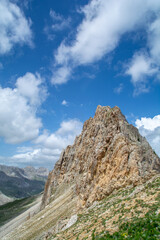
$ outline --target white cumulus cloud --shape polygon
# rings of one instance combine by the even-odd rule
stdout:
[[[10,88],[4,88],[0,87],[0,137],[4,138],[5,142],[13,144],[20,143],[26,141],[31,140],[37,137],[39,133],[39,129],[43,126],[42,125],[41,119],[36,116],[37,107],[38,107],[40,99],[45,99],[45,95],[46,91],[42,85],[42,80],[39,75],[33,75],[32,73],[28,73],[22,77],[17,79],[16,86],[14,89]],[[41,92],[43,92],[44,96],[41,95]],[[31,94],[29,91],[30,88]]]
[[[80,133],[82,129],[82,124],[79,120],[75,119],[70,119],[72,120],[64,121],[60,124],[60,127],[56,132],[49,135],[47,132],[45,132],[36,139],[35,143],[39,144],[43,144],[45,147],[53,149],[55,148],[62,149],[66,147],[67,145],[72,144],[76,135],[80,134]]]
[[[160,36],[160,16],[158,17],[157,17],[153,23],[149,26],[148,35],[148,45],[150,49],[150,53],[152,58],[153,58],[155,62],[160,62],[160,40],[159,42]]]
[[[136,120],[135,124],[142,136],[146,137],[146,138],[152,147],[160,157],[160,115],[158,115],[152,118],[148,118],[144,117]]]
[[[152,118],[150,118],[142,117],[141,119],[137,119],[136,121],[136,125],[138,128],[143,127],[145,129],[153,131],[155,128],[160,127],[160,115],[158,115]]]
[[[58,160],[62,150],[63,149],[68,145],[73,144],[75,137],[80,134],[80,133],[82,129],[82,123],[77,119],[72,119],[64,121],[60,124],[60,128],[56,131],[54,133],[50,134],[46,131],[35,140],[34,143],[36,144],[34,148],[22,147],[17,149],[17,154],[6,160],[14,165],[21,164],[25,165],[30,164],[28,165],[33,164],[36,166],[49,166],[53,169],[53,164]]]
[[[68,102],[65,100],[63,100],[61,104],[64,106],[68,106]]]
[[[41,104],[45,99],[47,94],[46,90],[43,86],[43,88],[40,87],[42,83],[42,79],[40,75],[37,72],[35,75],[31,73],[27,72],[23,77],[19,77],[17,80],[16,85],[17,88],[19,93],[27,99],[31,105],[36,105],[36,106]]]
[[[131,77],[131,81],[135,87],[135,89],[134,93],[137,94],[144,92],[148,92],[149,91],[148,87],[147,89],[148,77],[153,77],[155,78],[158,73],[159,75],[159,69],[157,63],[155,63],[153,59],[148,56],[144,53],[142,52],[138,52],[140,53],[135,53],[135,54],[132,59],[128,66],[128,68],[125,73],[126,75],[130,75]]]
[[[26,19],[22,11],[18,6],[17,4],[10,0],[0,0],[0,54],[5,54],[9,52],[13,47],[16,43],[21,45],[25,44],[32,45],[32,33],[30,27],[30,21]]]
[[[160,9],[160,1],[156,0],[117,0],[91,0],[88,4],[83,7],[80,11],[84,16],[82,21],[78,27],[74,38],[69,44],[64,41],[59,46],[55,55],[55,63],[56,67],[53,72],[52,84],[62,84],[67,82],[71,77],[72,70],[79,65],[86,65],[97,61],[103,58],[107,54],[114,50],[118,45],[122,36],[127,33],[136,31],[144,28],[148,34],[148,46],[150,46],[152,54],[156,55],[156,50],[160,47],[159,38],[159,28],[158,13]],[[150,62],[147,62],[143,69],[147,74],[151,74],[153,70]],[[138,80],[138,77],[134,75],[134,80]],[[149,38],[151,32],[153,33],[150,41]],[[142,75],[139,70],[138,76]],[[153,38],[155,43],[153,46]],[[143,65],[145,64],[143,60]]]
[[[57,69],[59,70],[56,70],[53,74],[52,78],[51,79],[51,83],[55,85],[58,85],[63,84],[67,82],[71,76],[71,72],[72,72],[70,67],[64,66],[61,67]]]
[[[131,75],[133,84],[137,84],[137,82],[144,82],[146,76],[152,76],[158,72],[158,68],[156,67],[155,66],[151,59],[147,56],[142,53],[136,54],[135,54],[132,60],[131,64],[126,72],[126,74]]]

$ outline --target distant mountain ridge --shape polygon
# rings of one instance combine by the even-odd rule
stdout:
[[[29,176],[27,177],[31,176],[29,177],[38,176],[43,178],[44,176],[44,178],[48,177],[49,171],[49,170],[43,167],[40,167],[37,169],[33,167],[29,166],[28,166],[24,168],[25,173]]]
[[[1,205],[10,201],[11,201],[16,198],[23,198],[37,194],[43,191],[45,183],[46,180],[49,172],[49,170],[45,168],[40,168],[36,169],[33,167],[27,166],[29,167],[22,168],[14,167],[10,166],[0,165],[0,205]]]
[[[0,171],[4,172],[7,175],[13,177],[18,177],[22,176],[30,179],[33,179],[38,176],[38,177],[47,178],[48,174],[49,174],[49,170],[43,167],[41,167],[37,168],[37,169],[31,166],[28,166],[24,168],[21,168],[12,166],[0,165]]]

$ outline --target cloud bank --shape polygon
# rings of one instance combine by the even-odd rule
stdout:
[[[81,122],[77,119],[72,119],[64,121],[60,124],[60,128],[56,131],[54,133],[50,134],[46,131],[41,135],[37,137],[37,139],[33,142],[36,144],[34,148],[27,148],[23,147],[16,150],[19,152],[7,160],[9,162],[13,164],[14,165],[20,164],[20,163],[24,165],[33,164],[33,162],[35,166],[50,166],[51,170],[53,168],[53,164],[58,160],[61,153],[62,149],[66,148],[67,145],[69,145],[73,144],[75,137],[81,133],[82,127],[82,122]]]
[[[0,30],[0,55],[5,54],[6,54],[11,51],[12,48],[17,44],[23,45],[24,44],[32,45],[32,33],[30,27],[30,21],[26,19],[26,18],[21,10],[17,5],[17,4],[12,1],[8,0],[1,0],[0,3]]]
[[[39,129],[43,126],[42,125],[41,119],[36,116],[37,109],[41,102],[45,100],[47,94],[44,86],[42,85],[43,81],[39,74],[26,73],[23,77],[18,78],[16,82],[16,86],[14,89],[10,88],[4,88],[0,87],[0,137],[4,138],[5,142],[8,143],[15,144],[31,140],[37,137],[39,133]]]
[[[136,120],[135,124],[142,136],[146,137],[146,138],[152,147],[160,157],[160,115],[158,115],[152,118],[146,118],[146,117],[139,119]]]
[[[107,54],[113,51],[118,45],[121,39],[124,34],[142,29],[147,32],[147,41],[146,45],[149,49],[149,57],[147,58],[144,56],[136,54],[127,69],[126,74],[130,75],[132,79],[132,83],[138,85],[138,82],[142,83],[143,76],[150,76],[158,72],[159,64],[154,59],[159,59],[160,53],[160,18],[159,14],[160,8],[160,2],[157,0],[134,0],[136,1],[128,0],[92,0],[79,11],[84,15],[83,20],[76,30],[76,34],[70,45],[64,40],[59,46],[55,55],[55,67],[53,71],[52,82],[54,84],[63,84],[70,80],[72,71],[78,66],[90,64],[100,60]],[[139,61],[144,69],[140,71],[137,67]]]

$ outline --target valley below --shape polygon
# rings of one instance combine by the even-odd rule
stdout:
[[[16,228],[20,226],[21,224],[27,220],[32,216],[38,212],[39,212],[40,208],[41,201],[42,197],[42,194],[37,195],[39,196],[35,196],[24,199],[18,200],[15,201],[4,205],[0,207],[0,239],[1,239]]]
[[[15,200],[26,198],[38,194],[43,191],[45,183],[47,179],[49,173],[48,169],[42,168],[36,169],[30,166],[23,168],[14,167],[10,166],[0,165],[0,206],[5,204],[6,203],[11,202]]]

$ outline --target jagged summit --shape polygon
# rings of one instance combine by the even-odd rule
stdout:
[[[90,206],[95,200],[100,200],[105,196],[117,189],[130,185],[136,185],[140,184],[148,179],[153,175],[160,172],[160,159],[152,149],[144,137],[142,137],[134,126],[129,124],[117,106],[113,108],[98,106],[94,118],[89,118],[84,124],[82,132],[75,140],[74,144],[72,146],[68,146],[62,153],[59,160],[55,165],[54,169],[49,175],[45,188],[42,204],[42,208],[63,192],[67,187],[72,185],[76,196],[78,197],[78,207]]]

